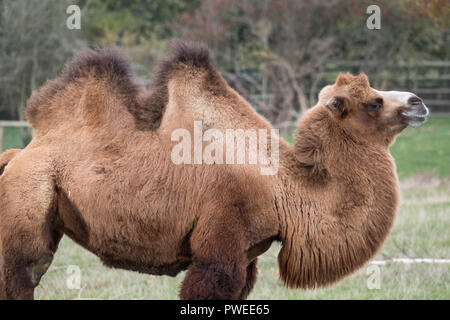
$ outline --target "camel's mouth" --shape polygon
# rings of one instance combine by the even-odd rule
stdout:
[[[417,98],[415,101],[411,101],[410,105],[407,109],[402,112],[402,114],[405,118],[407,124],[412,127],[416,128],[420,126],[424,123],[426,119],[429,114],[429,110],[426,106],[421,100]]]

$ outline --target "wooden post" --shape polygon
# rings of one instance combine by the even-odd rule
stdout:
[[[4,127],[0,126],[0,154],[3,150],[3,128]]]

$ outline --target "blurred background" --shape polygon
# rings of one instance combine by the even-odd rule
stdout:
[[[295,120],[316,102],[321,87],[334,82],[338,72],[367,73],[373,87],[384,90],[411,91],[422,97],[432,113],[426,124],[417,130],[407,129],[392,147],[402,185],[403,201],[393,235],[377,258],[386,261],[393,258],[450,258],[449,218],[450,210],[450,5],[448,0],[399,0],[395,1],[335,0],[134,0],[91,0],[69,1],[43,0],[0,0],[0,146],[3,150],[14,147],[25,147],[31,138],[32,132],[23,121],[23,111],[31,92],[58,75],[67,60],[86,47],[119,47],[132,59],[134,72],[141,84],[150,85],[156,64],[167,56],[169,42],[175,38],[192,39],[208,44],[225,79],[280,131],[289,142]],[[37,298],[176,298],[181,275],[175,278],[144,276],[123,271],[113,271],[103,268],[98,259],[65,239],[50,272],[44,278],[37,292]],[[449,264],[387,264],[383,266],[381,290],[368,290],[366,283],[365,269],[333,288],[310,292],[286,290],[277,279],[276,253],[278,249],[275,245],[260,261],[260,280],[251,298],[450,298]],[[84,287],[76,292],[65,287],[63,267],[71,264],[82,266]],[[366,27],[368,5],[374,4],[381,8],[381,30],[371,30]],[[65,24],[69,15],[65,10],[74,3],[81,9],[81,29],[69,30]]]

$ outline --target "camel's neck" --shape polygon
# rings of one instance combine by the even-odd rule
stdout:
[[[390,230],[398,204],[398,188],[394,165],[387,149],[370,148],[351,140],[335,141],[333,137],[326,141],[320,136],[312,137],[306,128],[300,128],[296,138],[296,148],[282,150],[280,157],[284,157],[284,164],[279,173],[280,181],[280,189],[275,198],[275,206],[280,218],[280,237],[283,243],[283,247],[279,255],[279,263],[281,276],[288,286],[308,288],[325,285],[336,281],[360,267],[372,257],[380,247]],[[327,124],[321,123],[322,129]]]

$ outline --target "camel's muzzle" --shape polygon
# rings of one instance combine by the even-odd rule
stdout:
[[[402,113],[405,118],[407,124],[414,128],[418,127],[424,123],[429,113],[429,110],[420,98],[414,95],[408,99],[407,106]]]
[[[408,125],[415,128],[418,127],[424,123],[429,113],[428,109],[423,102],[418,96],[413,93],[409,92],[391,91],[383,91],[375,90],[383,99],[387,105],[395,106],[394,107],[401,116],[401,121],[405,128]]]

